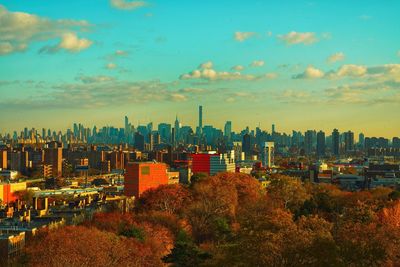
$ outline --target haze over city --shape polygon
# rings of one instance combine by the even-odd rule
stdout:
[[[74,121],[90,125],[123,125],[123,116],[128,115],[134,124],[151,122],[173,122],[177,113],[183,124],[196,126],[197,105],[204,104],[204,123],[222,128],[226,120],[233,120],[233,130],[260,126],[268,130],[273,122],[279,131],[319,129],[329,132],[335,127],[345,132],[350,129],[371,136],[391,137],[398,135],[398,124],[400,68],[400,23],[398,19],[399,1],[387,1],[384,5],[377,1],[364,1],[362,5],[355,1],[289,1],[285,3],[266,1],[252,1],[245,5],[242,1],[163,1],[141,2],[94,0],[80,1],[0,1],[0,132],[9,132],[27,127],[62,129],[70,128]]]

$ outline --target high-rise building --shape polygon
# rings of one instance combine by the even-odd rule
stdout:
[[[202,134],[203,122],[203,109],[201,105],[199,107],[199,114],[198,129],[197,135],[200,136]]]
[[[160,135],[161,141],[164,143],[171,143],[171,124],[164,123],[160,123],[158,126],[158,131]]]
[[[244,152],[246,156],[250,155],[250,153],[252,149],[251,138],[250,134],[247,134],[247,133],[243,135],[242,142],[242,152]]]
[[[194,154],[192,154],[192,171],[194,174],[201,173],[205,173],[209,175],[214,175],[220,172],[235,172],[235,162],[234,158],[235,156],[233,151],[228,154],[218,154],[214,152]]]
[[[332,151],[333,155],[338,156],[340,155],[340,135],[338,129],[334,129],[332,133]]]
[[[271,131],[273,135],[275,132],[275,124],[272,124],[272,128]]]
[[[151,133],[153,130],[153,122],[151,122],[147,124],[147,129],[148,133]]]
[[[174,139],[176,143],[178,143],[180,139],[180,123],[177,116],[176,115],[176,119],[174,123]]]
[[[232,128],[232,122],[230,121],[226,121],[224,129],[224,136],[227,137],[228,142],[229,141],[231,140]]]
[[[44,163],[50,165],[52,165],[52,170],[53,176],[57,176],[57,177],[62,175],[62,144],[54,141],[47,144],[47,148],[44,149]]]
[[[349,132],[345,132],[344,135],[345,151],[348,152],[353,151],[354,149],[354,132],[348,131]]]
[[[365,137],[363,133],[360,133],[359,136],[358,144],[360,148],[363,148],[364,146],[365,141]]]
[[[148,139],[149,141],[149,151],[153,151],[154,145],[154,137],[153,133],[149,133]]]
[[[392,142],[392,147],[395,148],[400,148],[400,138],[398,137],[393,137]]]
[[[142,133],[136,132],[134,136],[134,147],[140,151],[144,151],[145,149],[145,140],[144,135],[140,134]]]
[[[125,116],[124,124],[125,134],[128,135],[130,131],[130,129],[129,120],[127,116]]]
[[[311,155],[313,151],[313,135],[314,131],[310,130],[307,130],[305,133],[304,144],[305,154],[307,155]]]
[[[319,157],[324,157],[325,155],[325,133],[323,131],[319,131],[317,134],[317,144],[316,149],[318,158]]]
[[[133,196],[137,198],[145,191],[149,189],[157,187],[164,184],[168,184],[167,168],[166,164],[162,163],[150,162],[137,162],[133,163],[128,163],[126,167],[126,171],[124,181],[124,194],[129,197]]]
[[[274,164],[274,142],[265,142],[263,146],[262,161],[265,167],[271,168]]]

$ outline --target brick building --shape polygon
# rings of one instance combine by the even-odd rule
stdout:
[[[168,184],[167,168],[166,164],[162,163],[150,162],[136,162],[127,164],[124,183],[124,195],[132,197],[130,196],[138,197],[146,190],[151,188],[155,188],[163,184]]]

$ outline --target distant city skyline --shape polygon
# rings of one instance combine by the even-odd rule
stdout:
[[[222,129],[226,120],[231,120],[234,131],[248,126],[253,129],[260,123],[262,129],[269,129],[274,122],[278,131],[289,132],[293,129],[304,131],[310,129],[330,131],[334,128],[344,131],[364,132],[366,136],[399,137],[400,83],[400,21],[398,17],[400,2],[359,1],[256,1],[177,1],[84,0],[53,1],[3,0],[0,4],[0,106],[0,133],[26,127],[68,129],[74,121],[88,125],[107,125],[123,126],[123,116],[128,115],[135,125],[139,122],[173,122],[177,113],[183,123],[196,127],[198,119],[197,106],[201,103],[204,107],[203,125],[211,124]]]
[[[367,137],[384,137],[389,139],[400,136],[399,134],[391,136],[368,134],[368,130],[366,129],[359,131],[354,130],[353,128],[343,129],[339,127],[326,128],[326,129],[317,127],[302,129],[292,128],[288,130],[279,127],[280,125],[274,122],[267,124],[247,125],[243,127],[235,126],[235,120],[227,120],[216,124],[204,122],[203,107],[201,104],[198,108],[197,113],[193,116],[197,116],[197,122],[193,119],[194,123],[187,123],[181,119],[181,117],[176,113],[174,117],[167,121],[141,120],[136,121],[128,115],[124,115],[118,120],[115,123],[97,124],[92,121],[85,123],[81,121],[75,121],[64,127],[58,128],[54,126],[33,126],[25,125],[19,128],[7,130],[0,128],[0,134],[12,134],[15,130],[18,134],[26,128],[29,130],[33,128],[39,132],[43,129],[54,131],[60,131],[65,132],[69,129],[74,131],[74,124],[81,124],[86,128],[91,128],[96,127],[100,129],[104,127],[113,127],[121,129],[126,128],[127,118],[130,126],[131,125],[137,129],[138,126],[146,126],[151,122],[153,125],[153,130],[157,132],[157,126],[162,123],[166,123],[174,127],[174,123],[177,117],[181,126],[190,126],[195,134],[200,121],[200,106],[201,108],[201,120],[203,127],[208,126],[212,126],[223,131],[224,132],[225,123],[230,121],[230,126],[233,132],[239,133],[249,127],[250,132],[258,127],[262,130],[271,133],[275,132],[284,133],[291,135],[293,131],[299,131],[305,134],[308,130],[323,131],[328,137],[336,128],[341,133],[352,131],[355,135],[355,140],[358,140],[358,135],[362,134]]]

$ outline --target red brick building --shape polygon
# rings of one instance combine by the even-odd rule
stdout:
[[[210,159],[212,155],[213,154],[209,154],[204,153],[200,154],[192,154],[192,170],[194,174],[201,173],[205,173],[209,175],[210,175]]]
[[[151,188],[155,188],[163,184],[168,184],[167,168],[166,164],[162,163],[148,162],[137,162],[133,163],[129,163],[126,167],[126,170],[124,182],[124,194],[127,196],[133,196],[138,197],[146,190]]]

